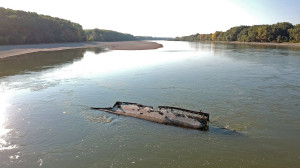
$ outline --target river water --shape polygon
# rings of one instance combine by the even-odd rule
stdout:
[[[87,167],[91,168],[106,167],[201,167],[265,168],[300,167],[300,50],[289,47],[218,43],[200,43],[160,41],[165,47],[155,50],[133,51],[110,51],[98,49],[79,49],[60,51],[34,53],[0,60],[0,168],[20,167],[24,168],[41,167],[67,167],[78,168]],[[175,106],[210,113],[211,122],[209,131],[202,131],[163,125],[128,117],[114,115],[99,111],[91,110],[90,107],[103,107],[112,106],[117,100],[135,102],[156,107],[160,105]]]

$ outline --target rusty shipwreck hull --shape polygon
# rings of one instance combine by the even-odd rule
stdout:
[[[92,107],[92,109],[103,111],[115,114],[120,115],[128,116],[141,119],[158,123],[163,124],[195,129],[207,130],[209,125],[209,114],[201,111],[194,111],[181,108],[174,107],[168,106],[158,106],[158,110],[154,110],[152,106],[147,106],[135,103],[117,101],[113,107],[109,107],[103,108]]]

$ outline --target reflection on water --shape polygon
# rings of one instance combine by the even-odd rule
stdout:
[[[11,130],[7,128],[7,122],[8,122],[7,118],[6,109],[11,105],[7,102],[6,98],[9,97],[9,93],[7,92],[5,87],[5,83],[2,82],[1,84],[0,91],[0,152],[4,150],[8,150],[12,149],[17,148],[17,146],[13,144],[11,144],[8,140],[8,134]]]
[[[89,49],[79,49],[67,50],[59,51],[45,52],[41,52],[26,54],[19,56],[15,57],[11,57],[5,58],[0,60],[0,77],[5,76],[10,76],[23,73],[28,73],[32,71],[36,71],[35,72],[44,70],[55,67],[62,64],[71,63],[77,61],[78,61],[83,58],[83,56],[86,51],[90,51],[98,54],[102,52],[104,52],[104,50],[100,48],[91,48]]]
[[[140,69],[153,66],[154,65],[161,65],[167,63],[176,62],[187,57],[180,54],[171,56],[164,56],[160,53],[156,53],[154,56],[152,52],[146,51],[115,51],[113,52],[108,52],[102,55],[95,56],[94,52],[87,52],[84,57],[81,61],[75,62],[71,66],[66,66],[50,73],[46,73],[43,77],[53,79],[54,77],[57,79],[69,79],[79,77],[93,77],[100,74],[103,76],[118,74],[119,75],[123,72]],[[131,54],[127,55],[126,52]]]
[[[2,150],[0,154],[0,167],[112,167],[200,167],[270,167],[296,167],[300,164],[299,146],[300,118],[299,108],[300,92],[300,54],[298,50],[288,48],[245,46],[221,43],[162,42],[165,47],[157,50],[137,51],[111,51],[103,52],[97,49],[87,50],[69,50],[61,52],[38,53],[19,59],[23,62],[29,61],[24,67],[16,63],[18,59],[11,61],[12,67],[6,65],[5,72],[1,68],[0,87],[0,142]],[[170,105],[195,110],[203,110],[211,114],[211,126],[209,131],[205,132],[162,125],[132,118],[113,115],[98,111],[90,110],[90,106],[109,107],[117,100],[135,102],[156,107],[160,105]],[[236,130],[239,132],[229,131],[221,128]]]

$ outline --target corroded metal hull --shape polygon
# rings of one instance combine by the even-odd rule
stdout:
[[[117,101],[113,107],[103,108],[99,108],[91,107],[94,109],[103,111],[115,114],[120,115],[128,116],[141,119],[158,123],[163,124],[172,125],[180,127],[190,128],[194,129],[207,130],[209,125],[209,114],[201,111],[199,112],[175,107],[165,106],[158,106],[158,110],[154,110],[152,106],[145,106],[140,104],[127,102],[121,102]]]

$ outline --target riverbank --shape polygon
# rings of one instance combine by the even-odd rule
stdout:
[[[212,42],[223,43],[239,44],[259,45],[270,46],[278,46],[293,47],[300,48],[300,43],[280,43],[264,42],[247,42],[231,41],[230,42],[224,41],[214,41]]]
[[[163,47],[164,46],[160,44],[155,42],[141,41],[125,41],[121,42],[92,42],[70,43],[59,43],[43,44],[21,45],[10,45],[0,46],[0,59],[3,58],[14,56],[31,53],[35,52],[46,51],[54,51],[70,49],[81,48],[91,48],[96,47],[107,48],[111,50],[142,50],[155,49]]]
[[[300,49],[300,43],[275,43],[267,42],[269,43],[265,42],[266,43],[260,42],[239,42],[235,41],[233,42],[229,42],[229,43],[244,44],[257,45],[261,45],[276,46],[284,46],[295,47],[299,47]]]

